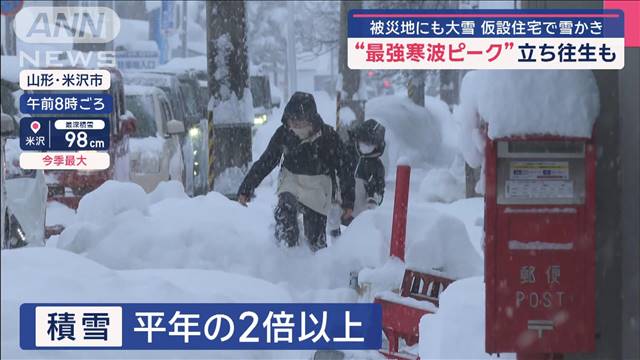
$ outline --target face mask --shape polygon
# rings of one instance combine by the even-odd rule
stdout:
[[[311,126],[309,126],[298,128],[290,128],[299,139],[303,140],[307,138],[312,134],[313,129]]]
[[[365,143],[359,142],[358,146],[361,154],[369,154],[373,152],[376,148],[376,146],[371,144],[367,144]]]

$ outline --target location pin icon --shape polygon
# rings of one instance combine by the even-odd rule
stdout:
[[[30,127],[34,134],[38,134],[37,133],[40,129],[40,123],[37,121],[33,121],[32,123],[31,121]]]

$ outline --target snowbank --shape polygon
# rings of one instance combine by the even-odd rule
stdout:
[[[373,118],[383,124],[386,129],[386,139],[387,147],[385,151],[385,165],[387,169],[395,168],[400,158],[406,158],[411,166],[421,166],[425,163],[436,161],[441,152],[442,143],[441,124],[426,108],[416,105],[407,98],[395,96],[381,96],[369,100],[365,107],[365,119]],[[396,173],[391,170],[391,174]]]
[[[46,212],[46,226],[51,226],[59,224],[66,227],[70,225],[75,221],[75,217],[76,213],[74,209],[72,209],[61,203],[57,202],[48,202]]]
[[[438,98],[427,96],[425,98],[425,107],[441,125],[442,140],[445,145],[456,147],[457,143],[458,125],[454,120],[453,122],[452,114],[448,106],[445,102]]]
[[[421,318],[419,330],[420,337],[419,346],[419,355],[421,359],[483,359],[492,357],[484,352],[485,338],[485,309],[484,282],[483,277],[475,277],[467,279],[455,281],[440,295],[440,305],[438,311],[434,314],[427,314]],[[516,358],[511,354],[501,354],[500,358]]]
[[[388,252],[383,246],[383,235],[370,222],[360,225],[369,231],[362,235],[357,227],[348,229],[336,245],[313,254],[306,246],[290,249],[279,248],[273,236],[272,203],[253,202],[245,208],[215,192],[194,198],[177,197],[175,189],[165,192],[164,185],[153,193],[147,195],[137,184],[109,181],[80,201],[76,220],[60,236],[56,246],[83,255],[112,269],[172,268],[215,269],[258,277],[274,283],[283,282],[300,289],[339,288],[348,286],[350,271],[380,265]],[[377,221],[390,218],[390,214],[377,214]],[[160,200],[160,191],[172,195]]]
[[[365,296],[367,301],[368,300],[372,301],[375,294],[378,294],[386,291],[399,289],[404,275],[405,265],[402,261],[394,257],[387,260],[387,262],[380,267],[376,268],[366,268],[359,272],[358,277],[358,281],[360,286],[366,289],[367,293]]]
[[[470,241],[464,223],[455,217],[432,210],[426,210],[414,211],[411,216],[411,208],[407,228],[408,233],[405,259],[407,267],[426,272],[440,271],[445,276],[455,279],[459,279],[483,274],[483,259],[477,252]]]
[[[465,194],[464,182],[453,174],[449,169],[436,168],[429,171],[420,185],[420,194],[423,199],[427,201],[444,202],[449,203],[464,198]]]
[[[28,248],[5,251],[1,253],[2,299],[2,358],[94,358],[152,358],[225,358],[281,358],[290,356],[282,353],[245,351],[241,352],[201,351],[186,352],[168,351],[124,352],[97,351],[22,351],[19,347],[19,307],[21,303],[74,302],[178,302],[292,302],[290,294],[282,287],[254,278],[216,271],[188,269],[115,271],[79,255],[47,247],[43,248]],[[294,352],[297,358],[304,356],[299,352]]]
[[[215,192],[193,198],[180,196],[180,189],[165,189],[174,185],[163,185],[150,195],[136,184],[108,181],[98,189],[88,194],[81,200],[75,221],[60,235],[57,246],[83,255],[113,269],[174,268],[217,269],[261,278],[274,283],[282,282],[297,289],[323,289],[346,288],[349,283],[349,272],[381,267],[388,259],[393,203],[362,213],[333,245],[314,254],[305,246],[290,249],[278,247],[274,237],[273,201],[260,198],[244,207]],[[424,206],[410,205],[407,232],[407,263],[415,267],[439,268],[456,278],[481,274],[481,260],[469,242],[464,224],[455,218]]]
[[[483,256],[483,239],[484,233],[483,226],[484,198],[480,197],[476,197],[474,198],[462,199],[449,204],[437,203],[428,203],[429,207],[447,214],[454,216],[462,221],[465,225],[470,241],[477,253],[481,256]]]
[[[427,272],[441,272],[445,276],[456,279],[480,275],[483,273],[483,260],[468,236],[465,225],[461,220],[433,209],[430,205],[410,203],[408,212],[405,263],[388,257],[390,245],[391,224],[393,203],[389,203],[377,209],[365,211],[357,217],[338,241],[353,243],[355,249],[368,248],[368,258],[361,258],[361,264],[367,266],[359,272],[358,282],[366,291],[364,298],[371,300],[375,296],[386,291],[391,291],[400,287],[405,267]]]
[[[237,167],[229,167],[216,177],[214,183],[214,191],[227,195],[230,194],[236,194],[238,190],[239,186],[242,182],[248,171],[245,167],[241,168]]]

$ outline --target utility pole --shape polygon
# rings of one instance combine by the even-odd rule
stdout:
[[[287,20],[287,44],[286,48],[287,52],[287,64],[288,96],[294,93],[298,89],[297,80],[297,64],[296,53],[295,30],[295,22],[294,24],[296,9],[295,10],[296,5],[295,1],[289,1],[287,4],[288,15]]]
[[[344,142],[348,140],[347,130],[340,121],[340,109],[344,107],[350,108],[356,116],[356,120],[364,120],[364,101],[356,96],[360,88],[361,78],[361,70],[353,70],[349,68],[347,58],[348,50],[347,46],[348,16],[350,10],[355,9],[362,9],[362,1],[340,1],[339,41],[338,61],[339,81],[340,85],[337,92],[336,105],[336,128]]]
[[[181,26],[182,30],[181,32],[182,52],[183,57],[187,58],[188,54],[187,29],[188,14],[187,13],[187,2],[188,1],[184,0],[182,2],[182,22]]]
[[[209,167],[209,187],[232,198],[240,184],[238,176],[231,176],[227,179],[220,179],[228,168],[233,173],[245,173],[251,160],[252,138],[252,116],[245,113],[244,96],[248,87],[248,61],[246,45],[245,1],[206,1],[207,38],[207,56],[208,86],[210,94],[208,113],[210,126],[214,131],[210,132],[209,145],[213,149],[212,162]],[[225,184],[225,188],[214,187],[214,184]]]

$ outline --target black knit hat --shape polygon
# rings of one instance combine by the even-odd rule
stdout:
[[[285,107],[282,119],[282,123],[286,123],[289,119],[304,119],[312,123],[316,121],[317,111],[316,103],[312,94],[303,92],[295,92],[290,99]]]
[[[368,119],[357,126],[354,132],[355,138],[360,141],[374,145],[380,148],[384,148],[385,142],[385,128],[380,123],[373,119]]]

